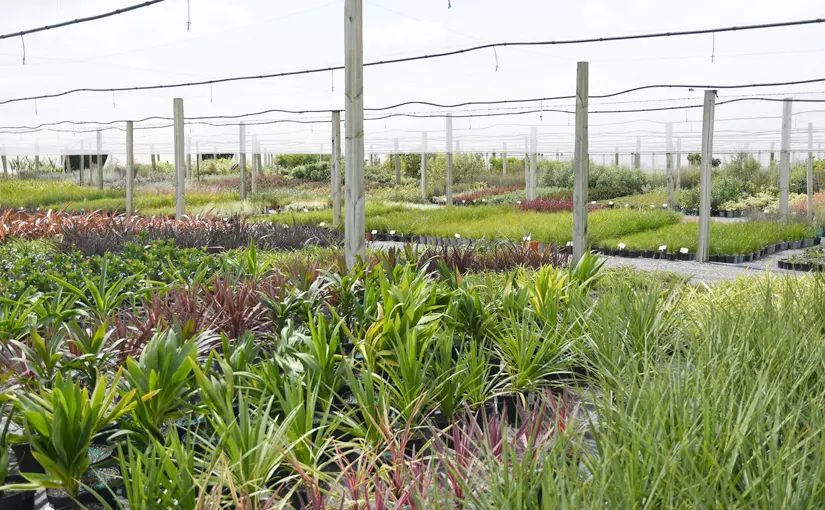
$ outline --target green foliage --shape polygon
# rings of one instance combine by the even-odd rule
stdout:
[[[318,155],[306,154],[282,154],[276,156],[274,161],[276,166],[287,169],[292,169],[299,166],[307,166],[329,161],[329,156],[325,156],[323,160],[320,160]]]
[[[288,173],[292,178],[316,181],[329,182],[331,175],[331,167],[329,161],[324,161],[322,162],[310,163],[303,165],[293,166],[288,169]]]

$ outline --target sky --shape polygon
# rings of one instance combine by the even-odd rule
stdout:
[[[107,19],[25,36],[25,66],[21,38],[0,40],[0,100],[58,92],[79,87],[123,87],[195,81],[341,65],[344,60],[344,0],[168,0],[163,3]],[[565,46],[537,46],[480,51],[457,56],[365,68],[364,78],[366,107],[379,107],[407,101],[446,103],[575,95],[577,61],[589,61],[591,96],[652,84],[726,85],[825,78],[825,24],[724,34]],[[569,39],[716,27],[825,17],[822,0],[695,0],[688,2],[641,0],[511,0],[453,0],[450,8],[446,0],[364,0],[364,60],[371,61],[452,50],[492,42]],[[172,98],[183,97],[186,117],[241,114],[271,109],[344,110],[344,72],[340,72],[143,92],[87,93],[0,106],[0,149],[11,155],[40,154],[46,157],[92,149],[96,142],[95,125],[60,125],[59,132],[9,133],[9,128],[66,120],[104,122],[172,115]],[[506,142],[510,154],[523,153],[532,126],[538,127],[538,151],[553,157],[559,151],[566,157],[573,151],[575,116],[543,109],[573,110],[574,101],[560,101],[486,107],[483,112],[537,110],[541,113],[453,120],[454,137],[463,152],[501,152]],[[665,123],[671,122],[684,151],[699,151],[702,111],[698,109],[589,115],[591,159],[610,160],[617,148],[626,164],[641,137],[643,167],[664,165]],[[765,162],[772,141],[779,151],[782,102],[746,102],[716,107],[715,152],[761,151]],[[254,140],[271,153],[311,153],[331,150],[329,114],[288,115],[273,113],[247,119],[247,123],[291,118],[325,121],[317,124],[282,123],[246,126],[249,152]],[[4,34],[138,4],[138,0],[4,0],[0,32]],[[366,153],[388,154],[397,138],[401,152],[421,152],[422,132],[427,132],[429,153],[445,151],[445,118],[367,120]],[[703,88],[647,90],[590,102],[590,111],[702,104]],[[825,141],[825,104],[794,103],[792,149],[802,158],[808,142],[808,123],[813,123],[814,151]],[[239,126],[212,126],[189,124],[185,128],[193,149],[205,153],[239,151]],[[150,121],[135,125],[135,153],[144,162],[152,150],[171,161],[173,132],[167,121]],[[825,100],[825,83],[746,90],[720,90],[719,100],[757,95]],[[126,148],[122,123],[102,133],[104,151],[122,159]],[[442,110],[416,104],[397,111],[436,113]]]

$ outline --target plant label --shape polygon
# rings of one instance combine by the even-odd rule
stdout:
[[[661,252],[663,252],[667,250],[667,245],[661,245],[658,250]]]
[[[680,253],[684,254],[688,254],[689,253],[689,249],[687,248],[681,248],[680,251]]]
[[[621,250],[624,250],[626,248],[626,244],[621,242],[618,244],[618,248]]]

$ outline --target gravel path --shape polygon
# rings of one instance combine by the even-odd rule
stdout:
[[[796,254],[800,254],[805,250],[787,250],[764,257],[757,261],[739,264],[715,263],[705,263],[681,261],[674,261],[638,258],[634,259],[611,256],[604,256],[607,260],[605,267],[609,268],[630,267],[646,271],[662,271],[676,273],[690,278],[691,283],[710,283],[734,280],[743,275],[759,276],[769,270],[777,274],[800,275],[805,273],[779,269],[777,262]],[[384,250],[394,247],[398,248],[402,247],[403,243],[380,241],[367,243],[369,248],[376,250]],[[423,249],[423,244],[415,247]]]

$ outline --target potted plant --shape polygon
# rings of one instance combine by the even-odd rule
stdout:
[[[102,496],[87,492],[81,495],[81,484],[91,465],[89,450],[95,435],[104,428],[132,410],[135,405],[134,399],[135,391],[121,395],[118,402],[114,404],[122,372],[121,368],[110,385],[104,375],[99,376],[92,392],[78,381],[73,381],[58,373],[51,388],[41,388],[39,394],[21,393],[17,400],[25,418],[26,436],[31,444],[33,455],[46,470],[46,474],[20,473],[29,482],[10,487],[15,489],[30,490],[47,489],[47,494],[54,508],[82,508],[82,502],[100,501]]]

